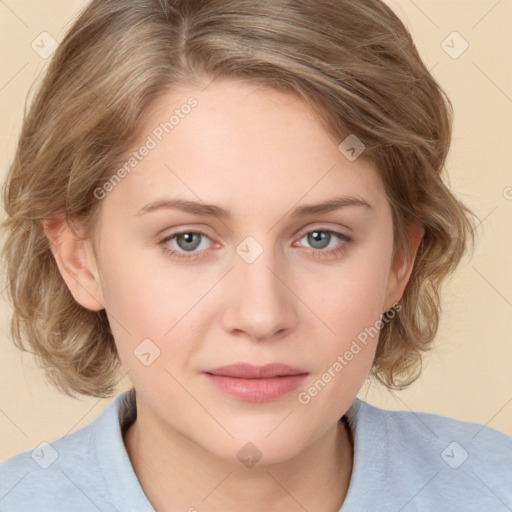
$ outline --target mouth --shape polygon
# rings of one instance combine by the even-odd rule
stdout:
[[[259,366],[243,363],[239,363],[206,370],[202,372],[211,384],[224,393],[245,401],[254,402],[264,402],[276,400],[289,393],[300,386],[309,373],[303,370],[287,365],[278,363]]]

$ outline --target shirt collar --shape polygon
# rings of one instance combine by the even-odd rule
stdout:
[[[99,416],[96,422],[93,434],[96,454],[102,472],[107,484],[114,505],[124,512],[155,512],[143,490],[133,468],[123,440],[123,433],[133,422],[136,418],[135,390],[134,388],[119,395],[108,405],[103,414]],[[368,460],[367,448],[364,437],[364,421],[365,409],[369,407],[364,401],[356,398],[340,421],[345,418],[350,429],[354,445],[354,456],[352,472],[348,491],[340,512],[348,512],[359,502],[361,489],[368,488],[363,478],[369,474],[380,474],[383,469],[380,465],[378,458],[369,457],[377,467],[369,468],[363,467],[363,462]]]

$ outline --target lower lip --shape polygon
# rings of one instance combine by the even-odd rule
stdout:
[[[298,388],[301,385],[308,374],[302,374],[260,379],[255,379],[239,378],[215,375],[204,373],[210,382],[227,394],[246,401],[253,402],[265,402],[275,400]]]

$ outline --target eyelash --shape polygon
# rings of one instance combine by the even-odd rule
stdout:
[[[315,228],[304,232],[300,235],[299,240],[310,233],[317,232],[324,232],[334,236],[345,242],[340,246],[328,250],[322,249],[310,249],[310,254],[315,258],[324,259],[338,256],[345,252],[349,243],[352,242],[352,238],[342,233],[329,229]],[[209,238],[209,236],[203,231],[186,230],[173,233],[169,235],[159,242],[165,254],[179,260],[187,260],[191,261],[202,257],[201,252],[191,253],[187,256],[183,256],[184,253],[173,249],[171,250],[168,248],[167,243],[179,235],[190,233],[200,235]]]

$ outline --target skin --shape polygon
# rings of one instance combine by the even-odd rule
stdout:
[[[370,371],[378,339],[374,337],[307,405],[298,402],[298,395],[319,379],[365,328],[375,325],[381,314],[401,298],[411,272],[421,233],[410,239],[413,257],[393,256],[391,210],[377,172],[362,156],[351,162],[337,149],[340,141],[332,137],[300,98],[246,82],[217,79],[206,88],[175,89],[154,102],[141,129],[140,146],[152,131],[193,95],[199,103],[104,199],[94,240],[79,241],[62,219],[44,225],[59,269],[76,301],[90,310],[106,309],[122,363],[137,392],[138,417],[124,438],[133,467],[149,500],[157,510],[238,510],[242,502],[246,511],[338,511],[346,496],[353,467],[353,445],[340,419],[353,402]],[[206,380],[201,370],[237,362],[260,364],[280,361],[310,373],[301,387],[274,401],[248,402],[224,394]],[[228,220],[169,209],[136,215],[147,203],[170,196],[218,205],[232,213]],[[329,212],[293,219],[289,212],[297,206],[320,203],[345,194],[364,198],[373,207],[348,206]],[[184,238],[165,242],[166,247],[197,259],[178,259],[165,253],[161,241],[170,234],[186,231],[205,231],[199,246],[188,253]],[[148,337],[160,350],[160,356],[146,367],[133,352]],[[250,264],[235,249],[250,235],[264,251]],[[237,458],[237,452],[250,441],[262,454],[256,465],[248,467]],[[306,232],[329,229],[352,237],[350,243],[333,236],[322,245]],[[328,250],[344,246],[341,254],[322,256]]]

